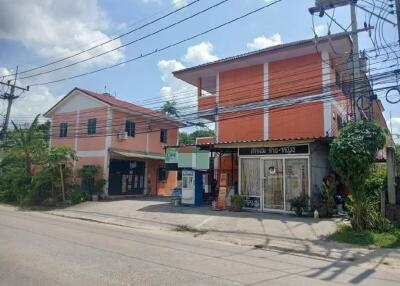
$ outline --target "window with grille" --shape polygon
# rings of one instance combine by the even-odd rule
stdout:
[[[167,143],[167,129],[161,129],[160,132],[160,142],[163,143]]]
[[[132,121],[127,120],[125,123],[125,132],[126,132],[128,136],[133,137],[135,137],[135,123]]]
[[[68,123],[60,123],[59,130],[59,137],[63,137],[61,138],[67,137],[68,131]]]
[[[92,119],[88,119],[87,128],[87,134],[96,134],[96,118],[90,118]]]

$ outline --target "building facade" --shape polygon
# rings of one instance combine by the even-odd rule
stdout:
[[[214,167],[211,172],[218,188],[219,175],[223,172],[227,173],[229,184],[245,197],[245,204],[247,208],[263,211],[280,211],[285,212],[290,210],[290,199],[301,194],[307,194],[313,203],[319,192],[323,177],[331,171],[328,158],[330,141],[339,134],[341,128],[359,112],[352,97],[351,68],[350,64],[352,45],[351,40],[347,34],[338,34],[332,36],[284,44],[174,72],[174,76],[198,88],[198,112],[199,116],[214,122],[216,137],[212,140],[198,141],[197,148],[208,149],[216,154]],[[369,105],[375,107],[374,115],[379,117],[378,122],[383,120],[381,105],[378,100]],[[223,171],[228,166],[232,171]]]
[[[98,166],[100,170],[100,177],[106,180],[104,195],[108,197],[132,195],[169,195],[171,191],[176,185],[176,171],[165,171],[164,156],[165,152],[164,147],[169,144],[177,144],[180,123],[176,120],[159,112],[138,106],[118,99],[108,94],[101,94],[78,88],[74,88],[44,115],[51,119],[52,126],[51,131],[51,145],[59,145],[66,146],[76,151],[79,160],[75,162],[73,168],[74,180],[78,182],[79,170],[87,166]]]

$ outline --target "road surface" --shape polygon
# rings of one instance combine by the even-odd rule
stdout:
[[[194,237],[192,233],[176,233],[163,230],[157,231],[120,227],[53,216],[35,212],[24,212],[5,207],[0,207],[0,285],[97,285],[276,285],[394,285],[400,285],[400,270],[387,267],[383,265],[363,264],[359,261],[335,260],[318,257],[263,249],[257,249],[210,241]]]

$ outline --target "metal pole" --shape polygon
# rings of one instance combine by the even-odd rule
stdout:
[[[350,4],[351,16],[351,21],[352,31],[351,36],[353,43],[352,53],[353,53],[352,57],[353,61],[353,72],[354,90],[353,95],[354,93],[354,101],[356,104],[361,90],[360,79],[360,70],[359,49],[358,40],[357,25],[356,6],[355,4],[352,0]],[[357,120],[357,108],[355,108],[354,111],[354,119]],[[357,106],[357,104],[354,105]]]
[[[397,21],[398,37],[398,41],[400,45],[400,0],[397,0],[395,1],[396,5]]]

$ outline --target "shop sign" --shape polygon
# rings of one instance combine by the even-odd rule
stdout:
[[[309,153],[309,149],[308,145],[294,145],[292,146],[288,146],[266,147],[244,148],[239,148],[239,155],[246,156],[254,156],[275,155],[279,155],[300,154],[307,154]]]

